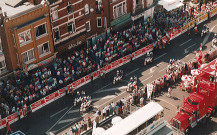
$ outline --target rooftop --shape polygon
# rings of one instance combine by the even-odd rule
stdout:
[[[25,0],[0,0],[0,6],[2,9],[3,14],[5,12],[8,14],[6,15],[10,17],[17,14],[21,12],[29,9],[35,7],[35,5],[31,4],[28,2],[22,2]]]

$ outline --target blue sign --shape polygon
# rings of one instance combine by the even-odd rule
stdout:
[[[9,135],[26,135],[20,131],[17,131],[11,134]]]

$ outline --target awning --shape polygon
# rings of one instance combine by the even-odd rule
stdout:
[[[163,8],[164,8],[168,11],[170,11],[177,8],[181,7],[183,4],[180,0],[160,0],[158,3],[158,4],[163,6]]]

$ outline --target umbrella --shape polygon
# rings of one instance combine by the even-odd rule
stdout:
[[[191,74],[194,76],[199,75],[200,74],[200,70],[196,69],[192,69],[194,70],[191,70]]]
[[[111,123],[114,125],[121,121],[123,119],[119,116],[117,116],[113,118]]]

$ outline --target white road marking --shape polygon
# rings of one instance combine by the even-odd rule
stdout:
[[[160,98],[153,98],[159,100],[160,100],[168,104],[169,104],[174,107],[176,108],[178,107],[165,100]]]
[[[211,28],[209,33],[207,33],[209,34],[205,36],[207,37],[205,37],[203,42],[202,45],[202,46],[205,45],[205,44],[207,41],[210,35],[213,30],[217,25],[217,24]]]
[[[68,119],[59,121],[58,124],[66,123],[70,122],[75,121],[76,118],[71,118],[73,119]]]
[[[102,106],[106,106],[104,105],[109,103],[117,97],[119,97],[121,95],[126,93],[126,91],[125,91],[120,94],[111,99],[106,102],[105,102],[102,104],[98,106],[93,106],[99,108]]]
[[[159,56],[153,60],[156,60],[162,57],[168,53],[166,53],[162,54],[161,56]]]
[[[56,126],[61,119],[74,107],[72,105],[66,112],[65,114],[61,116],[59,120],[49,129],[45,132],[47,133],[55,126]]]
[[[110,95],[108,96],[96,98],[90,99],[94,102],[95,101],[108,99],[109,99],[117,96],[115,95]]]
[[[164,71],[167,67],[163,68],[163,69],[158,72],[160,72]]]
[[[128,86],[123,86],[121,87],[117,87],[109,89],[105,89],[100,91],[94,92],[96,93],[100,93],[112,91],[124,89],[128,88],[126,87]]]
[[[57,115],[68,108],[69,107],[65,107],[65,108],[61,110],[50,116],[50,118],[51,118]]]
[[[93,93],[93,94],[98,92],[112,84],[113,83],[110,83],[105,86],[99,89],[94,92]]]
[[[185,49],[184,50],[184,54],[185,54],[189,52],[188,49],[194,46],[195,45],[197,44],[195,42],[194,44],[189,46]]]
[[[150,72],[147,74],[151,74],[156,70],[152,70],[157,66],[153,66],[155,67],[150,68]]]
[[[190,39],[185,42],[179,45],[180,46],[182,46],[192,40],[193,39]]]
[[[79,112],[79,109],[74,109],[76,110],[72,110],[68,112],[68,114],[72,113]]]
[[[136,71],[140,69],[138,68],[134,70],[129,73],[126,74],[126,76],[127,76]]]
[[[140,82],[143,82],[153,77],[153,75],[151,75],[151,76]]]

